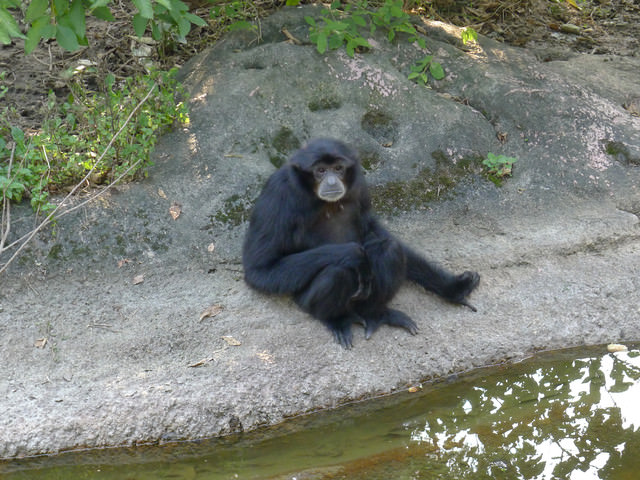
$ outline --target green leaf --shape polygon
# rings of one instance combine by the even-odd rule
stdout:
[[[419,77],[420,76],[420,72],[413,71],[413,72],[408,75],[408,79],[411,80],[413,80]]]
[[[107,21],[115,21],[115,19],[111,12],[109,8],[105,7],[95,7],[91,12],[96,18]]]
[[[188,34],[191,28],[191,23],[185,18],[181,18],[177,21],[178,25],[179,36],[183,38]]]
[[[85,11],[81,0],[74,0],[71,6],[68,17],[71,24],[74,27],[72,28],[78,39],[84,39],[86,32],[85,15]]]
[[[135,6],[138,10],[140,15],[146,19],[150,19],[153,18],[153,8],[150,0],[132,0]]]
[[[358,15],[353,15],[351,18],[352,22],[356,25],[362,27],[366,27],[367,23],[365,19],[362,16]]]
[[[12,125],[11,130],[11,135],[13,139],[19,146],[23,146],[24,144],[24,140],[25,136],[23,131],[18,127]]]
[[[94,10],[92,9],[107,7],[111,0],[94,0],[90,5],[88,8],[90,10]]]
[[[152,38],[158,42],[162,41],[162,33],[163,33],[160,27],[157,22],[152,22],[151,25]]]
[[[53,5],[53,6],[55,13],[56,18],[64,15],[68,12],[69,8],[69,1],[67,0],[54,0]]]
[[[7,44],[11,43],[11,37],[23,38],[27,38],[22,33],[17,23],[13,17],[6,9],[0,8],[0,40],[3,44]]]
[[[115,83],[115,77],[112,73],[108,73],[105,77],[104,83],[108,90],[112,90]]]
[[[189,9],[188,5],[186,4],[180,0],[171,0],[171,3],[170,10],[177,12],[187,12]]]
[[[25,43],[25,53],[28,54],[32,52],[42,38],[46,38],[53,32],[53,26],[50,22],[50,16],[45,15],[33,21],[30,28],[27,33]]]
[[[0,8],[21,8],[23,2],[20,0],[0,0]]]
[[[344,22],[332,21],[327,20],[328,27],[332,30],[334,31],[341,32],[346,31],[348,28],[348,24]]]
[[[228,31],[250,30],[256,28],[251,22],[247,21],[237,21],[228,26]]]
[[[350,40],[351,44],[352,42],[356,47],[360,47],[371,48],[371,46],[368,42],[364,37],[355,37]]]
[[[316,24],[315,19],[309,16],[305,16],[304,19],[308,25],[309,24],[312,27],[316,28]]]
[[[176,25],[180,25],[179,24],[183,18],[183,12],[177,9],[172,8],[168,10],[169,15],[171,18],[171,22]]]
[[[207,22],[205,20],[198,16],[189,12],[185,12],[185,18],[193,24],[197,25],[202,27],[207,26]]]
[[[37,19],[45,15],[47,11],[49,4],[48,0],[32,0],[29,4],[25,16],[25,21],[31,24]]]
[[[351,41],[348,41],[346,45],[346,51],[349,57],[354,58],[355,54],[355,47]]]
[[[403,18],[404,14],[406,13],[402,10],[402,6],[398,4],[395,4],[391,7],[390,12],[391,16],[398,18]]]
[[[320,54],[324,54],[326,51],[328,46],[327,35],[323,33],[319,33],[317,39],[317,49]]]
[[[434,79],[438,80],[442,80],[445,76],[445,74],[443,68],[440,63],[436,62],[432,62],[429,67],[429,70]]]
[[[146,30],[148,19],[144,17],[139,13],[138,13],[133,16],[132,22],[134,29],[135,34],[139,37],[143,36]]]
[[[173,9],[172,2],[169,0],[156,0],[158,4],[162,5],[164,7],[169,11],[170,11]]]
[[[477,42],[478,36],[477,32],[472,28],[470,27],[466,27],[462,32],[461,36],[463,44],[467,45],[466,44],[472,41]]]
[[[415,34],[417,33],[415,29],[412,25],[406,24],[402,24],[397,26],[394,28],[395,31],[402,32],[410,34]]]
[[[63,47],[66,50],[72,52],[79,48],[79,44],[76,35],[73,30],[59,23],[56,28],[56,39],[59,45]]]
[[[344,35],[339,35],[335,34],[337,35],[331,35],[328,39],[328,46],[330,50],[333,50],[339,48],[343,44],[344,40]]]

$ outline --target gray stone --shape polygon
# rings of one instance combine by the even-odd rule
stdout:
[[[279,30],[284,26],[300,40],[308,40],[303,14],[318,14],[310,7],[284,9],[262,22],[262,44],[245,32],[233,34],[191,61],[182,71],[190,92],[191,123],[160,138],[148,179],[119,187],[105,198],[63,218],[40,237],[0,281],[0,355],[4,374],[0,378],[0,457],[24,456],[67,449],[210,437],[279,422],[289,416],[405,388],[409,384],[499,362],[519,360],[539,350],[609,342],[628,342],[640,339],[640,192],[640,120],[622,107],[626,99],[640,95],[638,58],[575,56],[543,64],[534,53],[481,38],[479,46],[466,52],[442,24],[427,25],[427,52],[401,38],[390,45],[381,34],[372,38],[373,50],[350,59],[342,49],[321,56],[312,45],[293,46]],[[355,145],[366,161],[366,175],[389,228],[409,244],[456,271],[479,270],[482,284],[471,298],[479,312],[451,305],[408,284],[392,303],[417,320],[419,335],[383,327],[367,342],[356,328],[353,350],[343,350],[321,324],[299,311],[289,299],[264,296],[250,290],[243,282],[240,252],[248,212],[264,181],[298,146],[314,136],[333,136]],[[498,187],[481,176],[477,161],[489,152],[517,157],[512,177]],[[446,77],[425,87],[406,80],[411,65],[429,52],[444,66]],[[12,236],[29,230],[34,221],[25,206],[14,210]],[[200,320],[200,313],[215,303],[225,307],[219,315]],[[175,221],[168,212],[174,202],[182,207]],[[232,347],[222,337],[233,337],[242,344]],[[44,349],[33,344],[46,337]]]

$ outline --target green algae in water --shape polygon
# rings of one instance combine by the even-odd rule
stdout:
[[[4,479],[203,479],[368,479],[541,479],[635,479],[640,466],[640,351],[606,353],[605,347],[544,354],[517,365],[481,370],[464,375],[454,382],[431,385],[419,393],[396,395],[292,420],[273,428],[207,442],[176,444],[172,446],[106,450],[0,463],[0,475]]]

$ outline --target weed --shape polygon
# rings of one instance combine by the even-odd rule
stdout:
[[[484,159],[482,163],[485,168],[484,173],[488,179],[498,186],[500,186],[504,177],[511,176],[513,165],[517,160],[516,158],[503,155],[495,155],[492,153],[488,153],[486,159]]]
[[[478,40],[478,35],[476,31],[471,27],[466,27],[461,33],[461,38],[464,45],[471,42],[477,42]]]
[[[428,72],[436,80],[441,80],[445,77],[444,70],[440,63],[434,61],[432,55],[429,55],[418,61],[411,67],[411,72],[408,76],[408,80],[414,80],[425,85],[428,83]]]
[[[246,13],[246,9],[249,2],[242,0],[236,0],[226,4],[215,6],[210,10],[210,18],[219,20],[226,25],[224,29],[228,31],[241,30],[249,30],[253,31],[257,30],[257,26],[246,19],[250,16]]]
[[[48,193],[79,182],[93,168],[90,181],[95,184],[111,181],[135,165],[126,175],[130,178],[151,165],[150,154],[157,140],[157,133],[175,121],[188,124],[186,105],[176,99],[184,93],[175,78],[176,69],[166,72],[157,71],[116,82],[114,75],[107,75],[102,93],[89,94],[83,87],[79,78],[72,82],[70,95],[61,107],[57,107],[55,96],[51,92],[48,104],[49,112],[40,132],[27,136],[24,131],[10,124],[4,111],[0,121],[0,192],[8,201],[18,202],[28,195],[34,210],[46,211],[53,207],[48,202]],[[126,120],[155,83],[154,93],[135,113],[129,121]],[[104,148],[122,128],[120,134],[105,153]]]
[[[409,35],[409,42],[417,42],[421,47],[425,47],[424,39],[419,37],[415,27],[411,24],[410,17],[403,9],[403,0],[385,0],[384,4],[376,10],[369,10],[367,0],[358,0],[351,3],[344,5],[339,1],[334,1],[329,8],[322,11],[322,19],[318,23],[311,17],[305,17],[306,22],[310,25],[310,40],[316,44],[319,53],[324,53],[328,50],[339,49],[344,43],[348,55],[353,57],[356,51],[372,47],[360,33],[362,29],[368,29],[369,34],[373,34],[377,28],[386,29],[388,41],[393,41],[398,33],[402,32]]]

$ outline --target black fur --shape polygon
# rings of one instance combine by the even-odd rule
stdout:
[[[406,278],[452,302],[467,306],[476,311],[465,299],[479,283],[479,274],[469,271],[455,275],[424,259],[393,237],[371,213],[369,196],[357,156],[348,146],[335,140],[319,139],[311,142],[293,155],[289,162],[271,176],[258,199],[252,214],[243,249],[243,261],[247,283],[263,293],[291,294],[301,308],[323,322],[333,333],[338,342],[348,348],[352,346],[351,324],[356,323],[364,324],[367,339],[382,324],[403,327],[413,334],[417,333],[417,326],[406,314],[386,307]],[[347,192],[338,202],[326,202],[315,196],[312,166],[319,160],[329,164],[337,159],[346,160],[348,167],[345,177]]]

